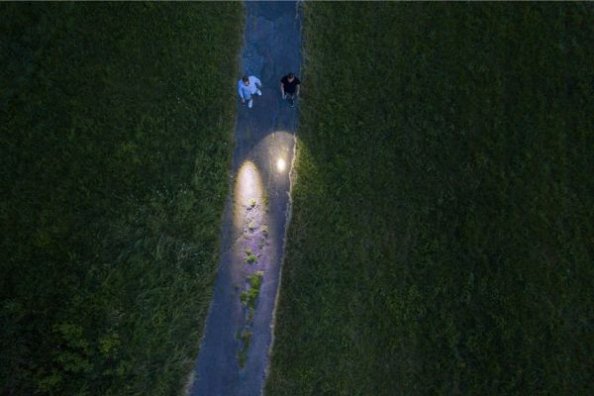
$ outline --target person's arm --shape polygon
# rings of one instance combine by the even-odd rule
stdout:
[[[243,104],[245,101],[245,100],[243,96],[242,87],[242,82],[241,79],[238,83],[238,94]]]
[[[258,80],[258,78],[254,76],[253,79],[254,77],[254,84],[255,84],[257,88],[262,88],[262,84],[260,80],[259,78]]]
[[[281,79],[280,86],[282,97],[284,100],[286,97],[284,87],[284,85]]]
[[[296,86],[296,90],[295,95],[296,96],[298,97],[300,92],[300,84],[299,82]]]

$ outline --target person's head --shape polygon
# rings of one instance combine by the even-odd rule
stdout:
[[[290,72],[291,73],[288,73],[287,77],[289,82],[292,82],[293,81],[295,77],[294,73]]]
[[[243,81],[244,85],[249,85],[249,77],[246,75],[245,74],[242,78],[242,83]]]

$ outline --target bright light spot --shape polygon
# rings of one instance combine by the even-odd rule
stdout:
[[[276,167],[278,172],[284,172],[286,168],[286,162],[284,159],[280,158],[277,160]]]
[[[254,164],[250,161],[246,161],[241,167],[238,173],[238,181],[236,191],[236,197],[240,203],[246,205],[261,194],[261,183],[259,174]]]
[[[263,184],[259,173],[254,163],[250,161],[245,161],[239,169],[234,190],[234,222],[237,227],[244,223],[246,214],[254,209],[258,203],[262,202],[263,192]]]

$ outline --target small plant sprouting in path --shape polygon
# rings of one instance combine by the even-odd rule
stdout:
[[[247,276],[246,283],[246,288],[240,294],[240,301],[245,310],[246,320],[242,329],[238,331],[236,338],[240,341],[241,345],[237,356],[239,365],[242,369],[245,367],[253,334],[251,330],[253,325],[256,307],[264,274],[264,271],[256,271]],[[256,231],[260,231],[259,241],[257,245],[260,251],[264,248],[267,239],[269,235],[269,230],[267,225],[260,225],[258,221],[254,218],[258,216],[258,201],[254,198],[248,199],[246,218],[249,222],[244,230],[244,236],[247,243],[257,237]],[[258,257],[254,252],[250,246],[244,250],[245,254],[244,263],[251,266],[258,264]],[[266,208],[268,205],[268,198],[265,197],[263,203]]]
[[[254,255],[252,251],[249,248],[245,250],[246,257],[245,258],[245,262],[248,264],[253,264],[257,263],[258,260],[256,255]]]
[[[242,346],[238,354],[239,367],[244,368],[247,360],[248,351],[251,343],[252,332],[246,329],[244,329],[238,333],[237,338],[242,342]]]
[[[267,240],[269,233],[268,227],[266,225],[262,225],[260,228],[260,237],[258,243],[258,247],[261,251],[267,244]]]
[[[252,332],[248,329],[251,327],[255,313],[255,309],[261,286],[264,273],[261,271],[257,271],[248,277],[248,288],[240,294],[240,299],[242,304],[247,310],[247,323],[237,336],[242,345],[238,354],[238,361],[241,368],[245,367],[252,335]]]
[[[248,225],[248,229],[250,232],[254,232],[258,227],[256,222],[255,221],[251,221]]]
[[[257,201],[255,198],[250,198],[248,202],[248,208],[246,209],[250,210],[256,207]]]
[[[263,276],[263,271],[258,271],[248,277],[248,281],[249,285],[247,289],[241,293],[240,298],[243,305],[249,310],[250,314],[250,318],[253,317],[257,300],[259,294]]]

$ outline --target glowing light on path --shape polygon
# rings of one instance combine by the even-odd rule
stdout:
[[[280,158],[277,160],[276,167],[278,172],[284,172],[286,169],[286,162],[284,159]]]
[[[233,215],[235,227],[241,227],[245,221],[246,211],[250,211],[262,202],[264,190],[261,177],[254,163],[250,161],[246,161],[241,166],[238,172],[234,190],[234,217]]]

